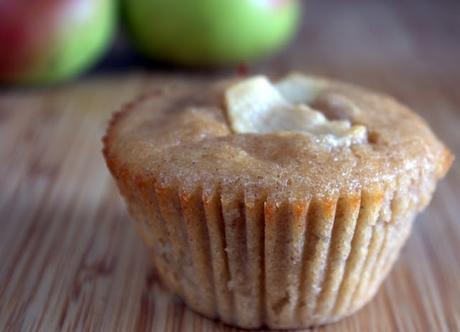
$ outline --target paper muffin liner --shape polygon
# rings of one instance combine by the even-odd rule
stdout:
[[[305,327],[337,320],[352,313],[369,301],[392,266],[409,234],[416,208],[406,197],[404,190],[393,192],[378,188],[331,198],[317,198],[301,200],[275,198],[269,194],[260,194],[219,185],[185,190],[175,186],[167,187],[136,179],[128,182],[119,181],[118,185],[136,222],[136,228],[151,251],[154,264],[161,279],[167,287],[181,298],[194,310],[210,318],[217,318],[227,323],[247,328],[266,326],[270,328],[290,328]]]

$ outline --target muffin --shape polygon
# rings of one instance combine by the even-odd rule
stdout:
[[[137,230],[150,250],[154,265],[163,283],[192,309],[208,317],[244,328],[299,328],[335,321],[356,311],[371,299],[390,270],[409,234],[415,215],[429,203],[437,181],[445,175],[454,157],[434,135],[422,119],[392,98],[341,82],[294,73],[273,83],[264,75],[212,83],[182,80],[165,82],[151,93],[129,104],[113,117],[103,141],[106,162],[127,205]]]

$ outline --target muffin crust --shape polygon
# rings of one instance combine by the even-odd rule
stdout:
[[[347,147],[332,148],[319,144],[313,139],[297,133],[235,134],[230,130],[222,104],[222,82],[209,89],[195,82],[178,82],[165,86],[159,91],[130,105],[120,114],[114,117],[105,140],[105,154],[109,163],[119,161],[132,172],[140,176],[154,176],[160,184],[179,183],[186,188],[204,187],[218,183],[227,183],[243,188],[253,187],[255,191],[272,191],[275,187],[277,193],[286,197],[301,198],[311,198],[317,195],[332,196],[356,192],[373,184],[388,185],[397,182],[398,177],[410,178],[415,181],[433,182],[444,175],[452,162],[452,155],[435,137],[421,118],[391,98],[373,93],[353,86],[321,79],[323,90],[314,103],[327,114],[341,112],[354,124],[363,124],[368,130],[368,144],[358,144]],[[348,114],[339,106],[328,105],[335,99],[341,98],[363,111]],[[424,185],[420,190],[423,197],[413,197],[414,203],[422,207],[427,202],[423,198]],[[414,196],[419,193],[407,193]]]

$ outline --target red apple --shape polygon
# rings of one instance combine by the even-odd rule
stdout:
[[[0,0],[0,83],[47,83],[67,79],[79,74],[93,64],[105,50],[110,40],[114,29],[115,11],[113,0]]]

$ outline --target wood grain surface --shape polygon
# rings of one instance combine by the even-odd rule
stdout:
[[[22,90],[5,90],[0,93],[0,331],[237,331],[232,328],[203,318],[189,310],[166,292],[158,282],[140,238],[136,234],[102,159],[100,141],[111,113],[123,103],[153,87],[158,77],[167,75],[165,69],[131,70],[124,68],[123,73],[104,74],[100,71],[78,82],[59,87]],[[250,72],[266,72],[277,74],[296,69],[346,80],[390,93],[420,113],[456,155],[460,157],[460,1],[318,1],[307,2],[304,25],[294,43],[281,54],[250,67]],[[439,187],[429,208],[419,216],[407,245],[393,270],[372,302],[356,314],[335,324],[311,329],[317,331],[460,331],[460,167],[458,161]],[[227,72],[200,73],[190,72],[185,75],[213,78]]]

